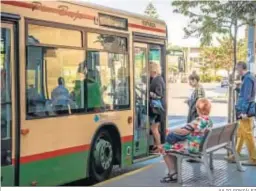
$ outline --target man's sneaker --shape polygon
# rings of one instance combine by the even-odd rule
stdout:
[[[256,160],[249,160],[245,161],[242,161],[242,165],[249,166],[256,166]]]

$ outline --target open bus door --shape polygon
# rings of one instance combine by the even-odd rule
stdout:
[[[134,42],[134,73],[133,71],[134,77],[134,100],[135,104],[134,108],[134,138],[133,153],[134,159],[145,157],[149,156],[149,148],[154,144],[152,134],[151,136],[150,128],[148,112],[149,112],[148,103],[149,94],[150,76],[148,70],[150,62],[155,62],[160,64],[162,68],[164,80],[166,76],[165,73],[166,71],[164,51],[164,45],[151,43],[148,42],[146,43],[139,41]],[[162,143],[165,138],[166,120],[166,116],[162,116],[162,122],[160,130],[161,138]]]
[[[17,107],[19,102],[17,98],[17,79],[19,76],[17,72],[17,64],[16,49],[17,44],[16,39],[17,27],[16,22],[19,18],[18,16],[1,13],[1,67],[1,131],[1,186],[11,186],[18,185],[19,183],[18,171],[19,166],[16,161],[20,161],[18,156],[18,160],[15,160],[19,151],[17,139],[18,128],[19,124],[18,125],[19,116],[17,112]]]

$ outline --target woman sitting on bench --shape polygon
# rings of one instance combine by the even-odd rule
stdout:
[[[197,101],[196,106],[197,111],[199,115],[196,119],[189,123],[184,127],[178,128],[172,131],[170,131],[166,138],[166,143],[162,147],[162,152],[164,156],[164,160],[168,168],[168,172],[167,176],[162,179],[161,182],[173,182],[177,181],[177,161],[176,156],[168,155],[168,151],[173,150],[183,152],[195,153],[199,152],[201,142],[204,140],[205,130],[212,128],[212,122],[209,116],[211,108],[211,103],[206,98],[202,98]]]

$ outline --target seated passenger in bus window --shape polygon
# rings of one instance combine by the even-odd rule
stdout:
[[[51,94],[52,104],[54,111],[60,113],[64,112],[65,114],[70,108],[70,101],[71,101],[68,89],[65,87],[64,82],[64,78],[60,77],[58,79],[58,86],[53,90]]]
[[[28,111],[27,111],[30,116],[45,116],[45,100],[42,94],[38,93],[38,91],[36,87],[32,84],[31,83],[28,87],[27,92],[27,100],[28,108],[27,106]]]

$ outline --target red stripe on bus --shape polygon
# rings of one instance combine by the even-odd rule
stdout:
[[[41,153],[27,156],[24,156],[20,158],[20,162],[21,164],[28,163],[36,161],[43,160],[56,157],[65,155],[75,153],[86,151],[87,151],[90,149],[90,145],[88,144],[89,145],[84,145],[73,147],[61,149],[58,150]],[[133,141],[133,136],[131,135],[129,136],[125,136],[121,138],[121,142],[124,143]],[[15,164],[15,159],[12,159],[12,164]]]
[[[1,1],[1,3],[10,5],[25,8],[32,9],[33,11],[38,10],[42,11],[43,12],[53,13],[57,14],[61,16],[68,16],[74,19],[74,20],[79,19],[85,19],[94,20],[95,17],[90,15],[84,14],[82,13],[69,11],[55,8],[48,7],[40,4],[35,3],[31,3],[19,1]]]
[[[121,142],[124,143],[133,141],[133,135],[128,135],[130,136],[125,136],[121,138]]]
[[[94,20],[95,18],[95,16],[90,15],[77,12],[74,12],[60,9],[48,7],[40,4],[35,3],[31,3],[19,1],[1,1],[1,3],[14,6],[30,9],[34,11],[38,10],[44,12],[53,13],[57,14],[61,16],[68,16],[74,19],[74,20],[79,19],[83,19]],[[164,29],[154,28],[136,24],[130,23],[128,25],[129,27],[139,29],[151,31],[162,33],[166,33],[166,30]]]
[[[35,6],[33,4],[24,2],[16,1],[1,1],[1,3],[11,5],[25,8],[29,8],[31,9]]]
[[[166,33],[166,30],[164,29],[154,28],[141,25],[130,23],[127,25],[132,28],[142,29],[145,30],[157,32],[162,33]]]

